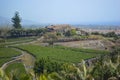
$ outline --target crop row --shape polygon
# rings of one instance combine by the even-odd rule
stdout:
[[[90,58],[95,57],[102,54],[109,53],[106,51],[107,52],[103,51],[97,50],[99,51],[95,50],[85,49],[76,49],[58,46],[54,46],[50,47],[52,46],[45,47],[37,45],[22,45],[20,46],[16,46],[19,48],[26,50],[31,53],[37,57],[37,59],[44,58],[50,58],[52,60],[60,62],[64,62],[77,63],[81,61],[81,59],[86,59]]]

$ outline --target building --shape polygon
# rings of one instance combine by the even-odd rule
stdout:
[[[69,25],[64,24],[62,25],[52,25],[45,27],[47,28],[49,32],[58,32],[63,33],[67,31],[72,29],[73,28]]]

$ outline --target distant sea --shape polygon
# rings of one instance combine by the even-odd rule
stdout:
[[[101,29],[106,30],[104,29],[109,30],[114,30],[119,29],[120,31],[120,26],[118,25],[71,25],[76,27],[78,28],[82,28],[86,29],[84,28],[89,29],[98,29],[103,30]]]

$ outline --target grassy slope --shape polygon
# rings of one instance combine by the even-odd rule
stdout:
[[[23,43],[29,42],[34,40],[38,38],[36,37],[22,37],[20,38],[14,38],[6,39],[6,41],[5,42],[1,42],[0,45],[0,47],[3,47],[7,45],[7,46],[10,45]]]
[[[12,57],[16,56],[21,54],[21,53],[11,48],[0,48],[0,66],[4,63],[12,59]]]
[[[11,60],[11,58],[3,58],[1,59],[0,57],[0,67],[6,62]]]
[[[99,52],[101,51],[86,49],[75,49],[75,50],[70,48],[60,47],[62,46],[58,47],[59,46],[51,47],[44,47],[36,45],[20,45],[22,46],[17,46],[20,48],[26,50],[35,55],[36,55],[37,59],[41,58],[45,58],[48,57],[52,60],[54,60],[60,62],[71,62],[76,63],[81,61],[81,59],[85,59],[97,56],[101,54],[108,53],[104,51]]]
[[[32,39],[36,39],[36,37],[21,37],[19,38],[14,38],[6,39],[6,42],[9,42],[20,41]]]
[[[90,49],[78,48],[67,47],[61,46],[56,46],[54,47],[66,50],[70,50],[78,52],[88,53],[92,53],[93,55],[93,53],[98,54],[105,54],[109,53],[109,51],[103,50],[98,50]]]
[[[11,48],[0,48],[0,57],[11,57],[15,56],[20,55],[20,52],[17,51]]]
[[[25,69],[22,63],[13,63],[9,65],[5,70],[6,73],[8,74],[14,70],[15,72],[16,70],[16,74],[19,74],[26,73]]]

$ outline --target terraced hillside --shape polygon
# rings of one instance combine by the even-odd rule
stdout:
[[[15,50],[16,49],[2,47],[0,49],[0,65],[1,67],[3,63],[4,65],[4,63],[13,59],[13,57],[20,55],[21,53]]]
[[[64,62],[77,63],[81,61],[81,59],[86,59],[101,55],[102,54],[106,54],[110,52],[106,51],[96,50],[88,49],[84,49],[74,48],[76,49],[72,48],[65,47],[59,46],[51,46],[45,47],[37,45],[20,45],[22,46],[17,46],[17,47],[27,51],[30,53],[31,53],[37,57],[37,60],[41,58],[46,58],[48,57],[52,60],[59,62]]]

